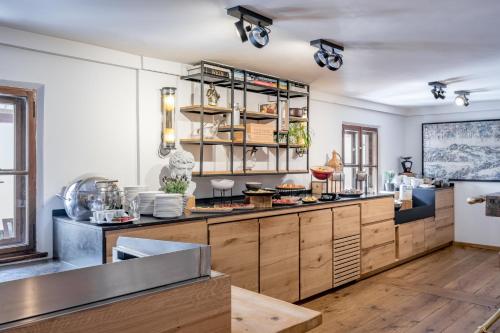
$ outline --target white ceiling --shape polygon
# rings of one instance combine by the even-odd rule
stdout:
[[[148,56],[189,63],[207,59],[311,83],[317,90],[393,105],[410,106],[435,105],[453,102],[452,91],[466,89],[479,91],[471,94],[471,101],[500,99],[500,0],[468,0],[384,0],[311,0],[307,1],[285,0],[260,1],[256,0],[239,1],[146,0],[0,0],[0,25],[98,45]],[[242,44],[236,34],[233,23],[235,19],[226,15],[226,8],[242,4],[274,19],[270,44],[262,49],[257,49],[249,43]],[[332,39],[345,45],[344,67],[337,72],[322,69],[315,64],[312,58],[315,49],[309,45],[309,41],[318,38]],[[449,80],[448,97],[445,101],[435,101],[428,90],[427,81]]]

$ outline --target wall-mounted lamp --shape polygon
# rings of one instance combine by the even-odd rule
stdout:
[[[175,130],[174,125],[175,113],[176,95],[175,97],[176,88],[172,87],[163,87],[161,90],[161,103],[162,121],[161,142],[159,148],[158,153],[161,158],[165,158],[175,147]]]

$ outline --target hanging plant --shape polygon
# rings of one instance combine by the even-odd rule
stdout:
[[[289,127],[289,131],[288,132],[290,143],[300,145],[301,147],[296,149],[297,155],[302,156],[311,145],[312,142],[310,133],[308,131],[306,123],[291,123]]]

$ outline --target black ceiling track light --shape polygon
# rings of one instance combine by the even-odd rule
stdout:
[[[268,27],[272,25],[273,21],[269,18],[257,13],[242,6],[237,6],[227,9],[227,14],[236,18],[239,20],[235,24],[238,34],[240,37],[242,42],[250,41],[255,47],[260,48],[266,46],[269,42],[269,35],[271,31]]]
[[[457,95],[455,99],[455,104],[458,106],[462,106],[466,107],[470,104],[468,96],[470,95],[470,91],[464,90],[461,90],[453,92]]]
[[[444,90],[447,86],[446,84],[438,81],[433,81],[435,82],[429,82],[428,85],[433,87],[433,89],[431,91],[435,99],[445,99],[445,90]]]
[[[314,54],[314,59],[320,67],[326,67],[331,70],[335,71],[341,68],[343,64],[343,60],[342,56],[338,51],[344,51],[344,47],[333,42],[323,39],[318,39],[310,42],[310,45],[320,49]]]

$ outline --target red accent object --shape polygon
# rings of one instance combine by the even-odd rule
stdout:
[[[310,169],[312,173],[313,176],[319,180],[325,180],[329,178],[332,174],[334,170],[332,169],[334,168],[326,167],[320,167],[322,168],[321,170],[313,167],[313,168]]]

